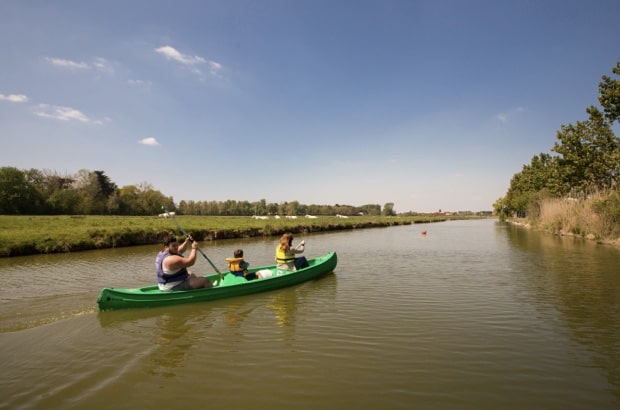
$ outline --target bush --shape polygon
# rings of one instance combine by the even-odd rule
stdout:
[[[603,222],[605,231],[605,236],[617,237],[620,236],[620,190],[616,189],[604,197],[597,200],[592,203],[592,210],[600,217]]]

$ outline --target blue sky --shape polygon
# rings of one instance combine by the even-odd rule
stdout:
[[[236,200],[354,205],[394,203],[396,212],[491,210],[493,202],[505,194],[512,176],[536,154],[550,151],[560,126],[586,119],[585,107],[597,104],[597,85],[620,58],[620,4],[617,0],[453,1],[328,0],[124,1],[2,0],[0,4],[0,140],[0,166],[56,171],[63,176],[83,169],[102,170],[119,186],[147,183],[175,200]]]

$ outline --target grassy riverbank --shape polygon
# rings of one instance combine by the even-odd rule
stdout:
[[[46,253],[58,253],[159,243],[163,236],[170,232],[181,234],[172,220],[154,217],[96,216],[16,216],[0,215],[0,257],[16,256]],[[278,236],[287,231],[299,233],[357,229],[444,221],[450,219],[462,219],[467,218],[462,216],[425,215],[423,216],[389,217],[352,217],[348,218],[322,217],[315,219],[300,218],[296,219],[272,218],[265,220],[242,217],[176,216],[177,220],[182,227],[200,241],[246,237]]]
[[[592,195],[585,199],[548,198],[541,201],[536,207],[532,207],[529,218],[512,218],[508,221],[528,228],[548,232],[556,235],[577,237],[595,241],[601,243],[620,246],[620,195],[617,190],[609,194],[600,194]]]

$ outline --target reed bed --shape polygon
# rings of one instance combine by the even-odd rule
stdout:
[[[546,199],[541,202],[539,217],[534,223],[544,229],[560,235],[573,235],[598,240],[617,240],[620,236],[620,221],[617,203],[614,207],[615,197],[609,194],[596,194],[584,199],[562,198]]]

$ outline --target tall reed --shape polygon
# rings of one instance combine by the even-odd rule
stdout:
[[[620,205],[617,191],[597,193],[582,199],[568,198],[549,198],[541,200],[539,215],[531,221],[534,225],[557,234],[565,235],[570,234],[597,240],[606,239],[616,240],[620,238]]]

